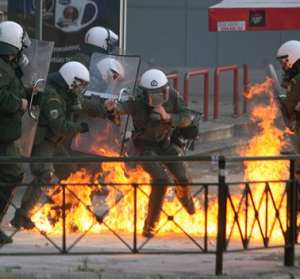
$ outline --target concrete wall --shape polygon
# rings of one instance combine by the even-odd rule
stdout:
[[[252,68],[260,69],[269,63],[274,61],[277,49],[281,43],[289,39],[300,39],[300,32],[235,32],[213,33],[208,32],[208,7],[220,1],[212,0],[128,0],[128,51],[135,53],[139,53],[152,64],[168,67],[213,67],[216,65],[237,63],[238,64],[248,63]]]

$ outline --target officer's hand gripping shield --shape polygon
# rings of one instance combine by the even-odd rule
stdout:
[[[54,42],[45,41],[32,39],[31,44],[29,48],[24,49],[24,54],[28,57],[29,61],[28,65],[25,67],[22,79],[22,81],[26,89],[32,93],[28,96],[29,102],[28,109],[23,116],[22,121],[22,133],[21,138],[17,141],[22,155],[29,157],[31,153],[35,137],[38,122],[39,114],[39,105],[37,100],[38,94],[42,94],[45,89],[47,77],[54,45]]]
[[[103,106],[105,100],[110,99],[121,101],[125,101],[134,95],[140,64],[140,56],[110,55],[95,53],[91,56],[90,67],[90,77],[91,81],[88,88],[83,97],[93,99],[93,106]],[[72,141],[72,150],[87,154],[98,155],[103,155],[102,150],[106,148],[120,154],[122,153],[124,142],[128,128],[128,116],[122,117],[116,121],[113,122],[108,119],[102,119],[100,117],[93,117],[89,116],[87,111],[83,111],[79,117],[79,121],[89,123],[90,133],[80,134]]]

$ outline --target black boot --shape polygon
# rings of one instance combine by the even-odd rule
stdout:
[[[13,239],[9,236],[5,234],[1,229],[0,231],[0,246],[14,242],[13,241]]]
[[[153,185],[151,189],[151,193],[149,199],[148,211],[146,219],[144,224],[143,233],[142,233],[144,237],[150,238],[154,236],[157,225],[159,221],[161,209],[163,204],[164,198],[167,188],[166,186],[160,185]]]
[[[13,218],[10,223],[16,228],[18,229],[22,228],[27,229],[29,230],[34,228],[34,225],[31,220],[31,214],[33,209],[38,202],[41,196],[42,192],[42,191],[41,187],[37,186],[28,186],[23,196],[21,203],[20,209],[17,209]]]
[[[30,219],[30,218],[26,216],[25,212],[22,211],[22,209],[16,209],[15,214],[13,218],[9,223],[17,229],[21,229],[22,228],[30,230],[34,228],[34,224],[33,223]]]
[[[175,193],[176,191],[176,196],[183,207],[188,213],[188,214],[192,215],[196,212],[195,207],[192,195],[191,194],[190,187],[188,186],[176,186]]]

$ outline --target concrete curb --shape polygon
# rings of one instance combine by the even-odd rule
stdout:
[[[54,273],[40,273],[42,272],[25,274],[23,273],[0,273],[0,279],[70,279],[68,278],[77,279],[218,279],[216,278],[225,279],[258,279],[256,278],[265,279],[300,279],[300,268],[294,268],[298,270],[294,270],[289,272],[282,272],[276,273],[272,272],[268,273],[244,274],[236,275],[224,275],[220,276],[208,275],[184,274],[143,274],[139,274],[119,272],[76,272]]]

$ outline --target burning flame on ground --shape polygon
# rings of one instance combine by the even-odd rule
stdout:
[[[67,185],[66,190],[66,228],[68,232],[83,232],[91,228],[90,232],[97,233],[107,231],[108,227],[119,232],[129,233],[133,232],[134,204],[133,185],[143,183],[144,187],[137,191],[137,232],[141,233],[146,216],[148,204],[147,196],[150,191],[151,176],[139,166],[131,167],[122,163],[101,163],[96,171],[82,169],[73,174],[63,183]],[[258,122],[259,132],[251,140],[248,148],[244,150],[241,155],[246,156],[254,156],[279,155],[283,144],[283,133],[280,129],[276,128],[275,121],[277,113],[277,108],[271,93],[271,79],[253,86],[248,93],[249,98],[262,94],[267,94],[270,100],[269,104],[254,107],[251,114],[252,120]],[[63,199],[61,187],[57,186],[48,192],[55,204],[48,203],[36,208],[32,217],[33,223],[42,231],[53,234],[60,234],[62,230],[62,214],[61,206]],[[198,197],[194,199],[197,210],[195,214],[189,217],[176,198],[166,199],[163,209],[187,232],[192,235],[204,236],[205,220],[204,199]],[[279,180],[287,177],[288,171],[287,161],[272,161],[258,162],[250,161],[245,163],[245,180],[249,181],[258,180]],[[218,208],[216,195],[212,195],[208,205],[208,237],[215,237],[217,232],[217,216]],[[165,232],[183,233],[173,222],[167,222],[167,216],[162,212],[159,226],[161,234]],[[250,184],[256,208],[263,193],[264,183]],[[283,192],[283,186],[278,183],[271,183],[270,186],[277,208]],[[234,214],[228,202],[227,213],[229,219],[227,229],[228,233],[234,219]],[[97,149],[98,155],[109,156],[117,156],[117,153],[106,149]],[[271,239],[283,239],[277,221]],[[253,226],[253,239],[261,239],[259,228],[257,224]],[[275,211],[270,201],[267,207],[269,218],[275,218]],[[241,199],[241,194],[233,194],[233,202],[236,209]],[[255,218],[253,208],[250,204],[249,210],[253,212],[248,215],[247,223],[251,224]],[[264,229],[265,205],[258,212]],[[99,224],[91,211],[96,212],[98,216],[103,216],[104,224]],[[240,238],[238,229],[235,224],[232,237],[238,239]],[[240,223],[245,224],[246,220],[245,215],[239,214]],[[103,202],[101,197],[105,197],[105,205],[97,203],[97,196]],[[110,187],[100,182],[113,183]],[[281,218],[286,210],[280,210]],[[94,186],[79,186],[92,183]],[[104,208],[111,208],[106,214]],[[243,224],[242,229],[244,235],[245,231]],[[96,211],[99,206],[100,213]]]
[[[257,104],[252,108],[251,115],[251,120],[258,125],[258,133],[251,139],[247,148],[241,152],[241,156],[279,156],[282,149],[286,144],[284,136],[287,131],[281,129],[276,126],[276,119],[279,112],[277,105],[272,92],[272,80],[267,78],[263,83],[252,86],[247,94],[249,99],[259,95],[266,94],[268,98],[268,104]],[[286,197],[282,199],[285,188],[285,183],[269,183],[271,193],[274,200],[274,205],[270,194],[267,199],[264,193],[267,184],[261,183],[251,183],[250,187],[263,231],[266,237],[270,236],[270,240],[278,242],[283,242],[284,237],[279,225],[279,223],[276,219],[276,213],[275,206],[279,211],[279,215],[284,229],[286,225]],[[245,169],[244,181],[276,181],[288,179],[289,171],[289,165],[288,161],[245,161],[244,165]],[[261,233],[257,222],[253,229],[253,234],[257,236],[261,239]],[[252,224],[255,219],[253,207],[251,205],[252,211],[251,213],[252,217],[247,222]],[[246,221],[242,214],[241,221],[244,225]],[[258,207],[261,200],[262,205],[259,211]],[[268,218],[269,222],[265,222]],[[281,201],[282,203],[280,208]]]

